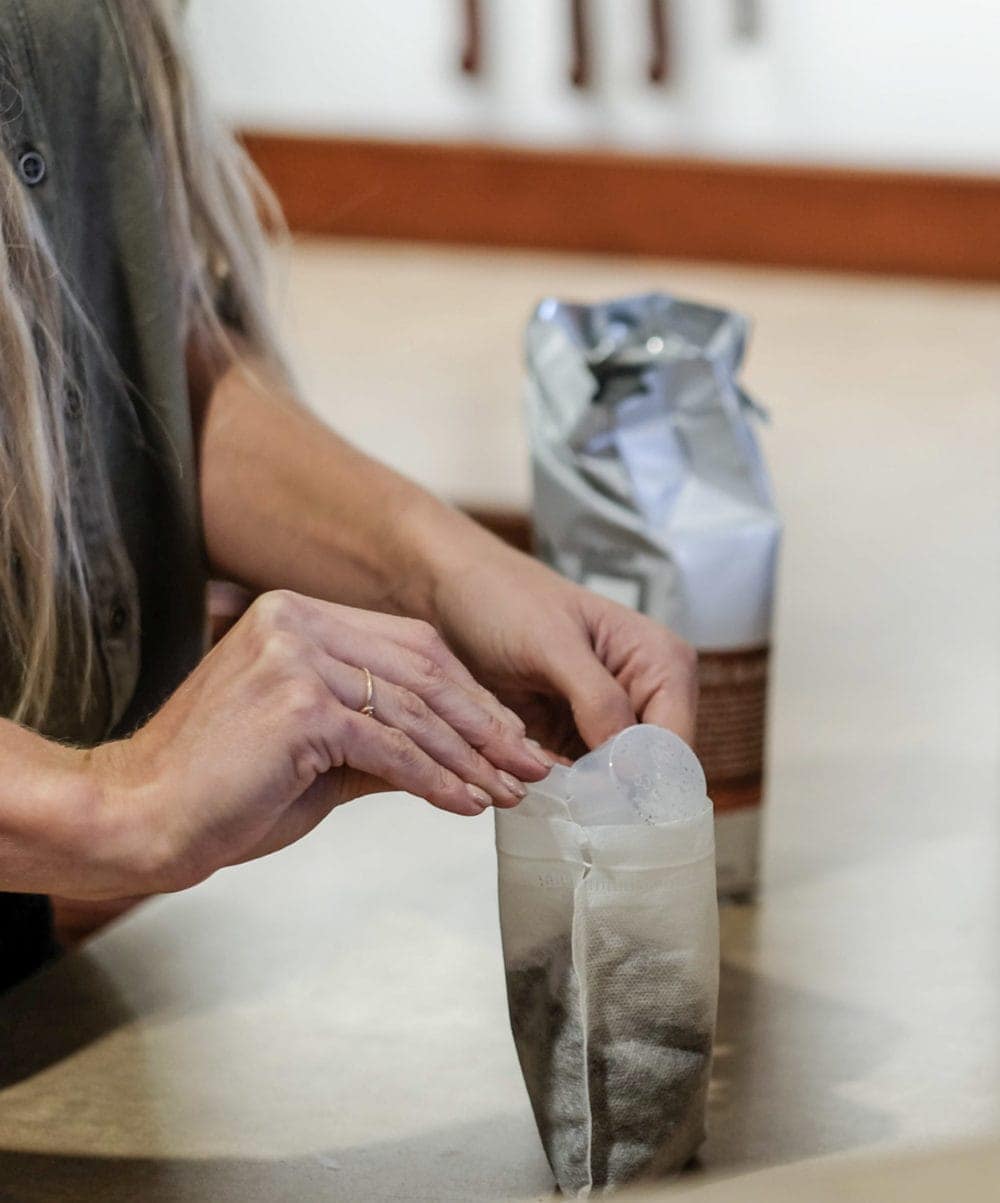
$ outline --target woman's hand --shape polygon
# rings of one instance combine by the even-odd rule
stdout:
[[[208,551],[216,574],[258,590],[280,582],[305,593],[429,619],[482,682],[499,691],[527,719],[532,734],[570,755],[597,743],[638,718],[668,726],[689,741],[694,731],[695,653],[662,625],[585,591],[501,543],[473,521],[351,446],[283,394],[280,405],[253,381],[266,377],[266,368],[249,373],[236,364],[215,386],[200,420],[202,510]]]
[[[460,569],[453,562],[434,590],[434,616],[450,643],[481,681],[497,691],[526,721],[528,733],[561,756],[572,759],[637,721],[660,724],[692,742],[697,698],[696,655],[691,647],[661,624],[569,582],[536,561],[483,536]]]
[[[99,786],[104,816],[119,839],[95,842],[108,862],[78,898],[179,889],[195,883],[222,866],[257,857],[293,842],[317,824],[334,806],[367,793],[392,787],[409,791],[446,810],[465,815],[477,815],[491,804],[514,806],[525,791],[519,779],[539,780],[549,769],[544,756],[524,738],[524,723],[474,680],[427,623],[382,615],[279,592],[262,595],[147,725],[127,740],[104,745],[85,754],[89,773]],[[374,718],[359,713],[366,697],[366,666],[374,679]]]

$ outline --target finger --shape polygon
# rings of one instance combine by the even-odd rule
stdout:
[[[244,863],[270,854],[294,843],[309,833],[338,806],[369,794],[387,791],[390,787],[384,780],[347,768],[343,768],[324,773],[293,804],[283,811],[270,829],[257,840],[253,846],[230,863]]]
[[[480,700],[486,708],[496,713],[499,719],[522,736],[527,732],[522,718],[479,682],[460,659],[456,656],[432,626],[421,621],[404,624],[399,642],[415,651],[426,655],[441,666],[472,694]]]
[[[374,717],[387,726],[402,731],[431,758],[467,783],[479,786],[498,804],[509,807],[517,804],[526,793],[526,789],[517,778],[495,767],[434,711],[422,698],[406,689],[373,675],[371,696],[369,700],[367,677],[363,671],[329,657],[322,657],[316,668],[328,689],[352,711],[359,711],[370,699],[375,708]]]
[[[589,645],[570,652],[562,651],[548,673],[552,682],[570,704],[575,724],[582,738],[589,748],[594,748],[636,721],[634,709],[625,690],[600,661]]]
[[[643,721],[671,729],[690,745],[695,737],[698,691],[697,655],[693,648],[664,628],[643,624],[637,631],[636,651],[622,665],[619,675]]]
[[[383,723],[401,730],[438,763],[449,769],[466,782],[480,786],[500,805],[514,806],[525,796],[526,788],[514,775],[497,767],[466,741],[456,728],[445,721],[417,694],[388,682],[377,682],[376,691],[379,700],[376,715]]]
[[[522,736],[526,730],[520,717],[501,702],[492,692],[481,685],[448,646],[432,625],[421,620],[400,618],[371,611],[359,610],[313,599],[305,599],[327,617],[339,611],[339,617],[347,619],[350,626],[360,632],[369,632],[427,657],[439,665],[449,677],[475,697],[488,710],[494,712],[499,720]]]
[[[312,622],[309,633],[328,658],[362,669],[366,667],[375,675],[418,696],[447,724],[497,769],[511,774],[518,780],[539,781],[552,768],[549,758],[523,736],[524,724],[518,719],[519,729],[515,730],[498,716],[495,707],[487,707],[481,702],[485,691],[478,687],[471,693],[438,661],[373,632],[360,630],[352,625],[324,622],[321,615]]]
[[[588,593],[587,598],[588,628],[594,632],[596,655],[625,690],[634,713],[644,721],[667,727],[691,744],[694,734],[697,693],[697,656],[694,649],[665,626],[631,610],[627,610]]]
[[[269,855],[296,842],[310,832],[338,805],[345,799],[339,786],[340,771],[335,771],[319,777],[302,796],[283,811],[271,827],[248,849],[230,863],[240,864]],[[374,788],[386,789],[385,784],[366,777],[364,781],[371,781]],[[361,796],[360,791],[350,796]]]
[[[479,786],[462,781],[458,776],[435,761],[402,731],[384,725],[374,718],[349,711],[337,716],[345,763],[355,769],[385,781],[392,788],[406,791],[423,798],[438,808],[457,814],[477,815],[490,806],[490,797]]]
[[[438,666],[420,655],[404,651],[393,656],[386,676],[396,684],[423,699],[440,718],[497,769],[512,773],[519,779],[530,781],[540,780],[551,769],[551,762],[536,742],[516,733],[497,719],[495,714],[476,704],[471,695],[444,676]]]
[[[696,680],[693,676],[685,686],[678,684],[656,690],[651,696],[643,709],[641,718],[643,722],[660,725],[674,732],[687,743],[693,746],[695,735],[695,724],[697,705],[697,687]]]

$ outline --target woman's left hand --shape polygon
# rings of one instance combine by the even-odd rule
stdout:
[[[473,673],[525,719],[529,734],[551,751],[570,760],[639,720],[668,727],[690,743],[693,738],[697,695],[696,654],[692,648],[662,624],[571,583],[528,556],[491,542],[488,555],[451,574],[435,596],[436,624]]]

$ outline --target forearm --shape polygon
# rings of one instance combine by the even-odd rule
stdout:
[[[213,572],[260,590],[280,587],[341,603],[434,620],[436,583],[447,565],[504,548],[480,527],[399,474],[363,454],[286,396],[268,392],[237,367],[222,376],[212,391],[201,420],[200,457],[201,491],[205,537]]]
[[[81,897],[111,896],[129,892],[125,871],[127,838],[121,818],[106,806],[87,769],[88,753],[52,742],[9,721],[0,719],[0,764],[4,765],[0,782],[0,889],[17,892],[60,893]]]

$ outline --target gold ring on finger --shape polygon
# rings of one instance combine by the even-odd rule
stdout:
[[[367,667],[363,667],[362,670],[365,676],[365,697],[359,709],[360,714],[370,717],[375,717],[375,688],[373,675]]]

